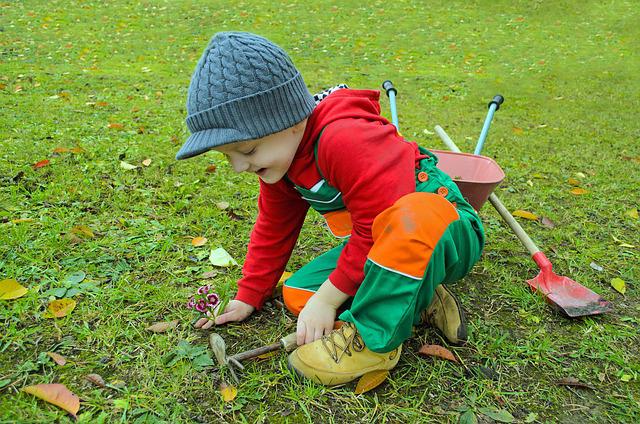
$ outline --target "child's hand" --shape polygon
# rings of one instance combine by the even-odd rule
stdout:
[[[195,324],[195,328],[208,329],[214,325],[219,325],[235,321],[241,321],[251,315],[255,309],[253,306],[238,300],[231,300],[226,306],[225,311],[213,320],[206,318],[199,319]]]
[[[319,296],[313,295],[307,302],[305,306],[300,313],[297,322],[297,344],[302,345],[320,339],[323,335],[328,334],[334,329],[334,322],[336,315],[336,308],[330,304],[326,302]]]

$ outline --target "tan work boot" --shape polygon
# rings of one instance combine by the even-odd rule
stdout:
[[[400,357],[401,346],[388,353],[377,353],[368,349],[352,323],[345,322],[339,329],[334,330],[329,334],[314,342],[299,347],[289,355],[288,364],[297,374],[310,379],[318,383],[329,386],[347,383],[369,372],[379,370],[389,370],[395,367]]]
[[[421,322],[428,324],[435,328],[451,343],[455,345],[463,345],[467,340],[467,330],[464,312],[457,298],[447,289],[445,285],[441,284],[436,289],[431,303],[421,315]]]

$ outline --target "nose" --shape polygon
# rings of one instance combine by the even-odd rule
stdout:
[[[240,173],[248,170],[250,166],[249,162],[245,159],[238,155],[228,155],[227,157],[234,170],[236,173]]]

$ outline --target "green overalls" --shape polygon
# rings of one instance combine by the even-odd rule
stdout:
[[[377,352],[387,352],[393,350],[411,335],[412,326],[420,322],[420,313],[430,304],[437,284],[455,282],[465,276],[479,258],[484,245],[484,234],[481,222],[473,208],[467,203],[450,177],[436,168],[437,158],[428,150],[420,148],[421,153],[429,156],[420,161],[420,168],[415,170],[416,192],[404,196],[377,216],[372,226],[373,245],[368,255],[364,268],[364,278],[353,299],[350,307],[338,316],[341,320],[354,323],[368,348]],[[290,311],[297,315],[334,269],[345,244],[335,247],[301,268],[284,283],[283,290],[284,301]],[[350,218],[339,191],[327,184],[317,162],[318,139],[315,146],[316,166],[323,180],[310,189],[294,186],[312,208],[324,216],[332,233],[338,237],[347,237],[350,233]]]

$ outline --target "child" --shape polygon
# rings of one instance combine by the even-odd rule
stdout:
[[[227,32],[215,34],[198,63],[189,86],[186,121],[191,135],[176,156],[181,160],[212,150],[224,153],[236,172],[252,172],[259,176],[258,216],[252,232],[236,297],[215,320],[215,325],[244,320],[270,296],[288,261],[299,234],[309,206],[322,214],[334,235],[346,241],[305,266],[284,283],[283,296],[287,308],[297,316],[297,349],[289,356],[289,366],[299,374],[328,386],[349,382],[370,371],[393,368],[399,360],[402,342],[411,335],[412,326],[425,321],[437,327],[453,343],[463,343],[467,337],[462,308],[442,284],[462,278],[479,258],[485,241],[481,221],[449,177],[436,168],[437,158],[427,150],[404,140],[387,120],[380,116],[379,92],[336,87],[315,97],[309,93],[300,74],[284,51],[269,41],[251,33]],[[338,317],[345,323],[334,331],[334,321],[340,307],[346,308]],[[208,329],[214,323],[203,318],[195,326]]]

